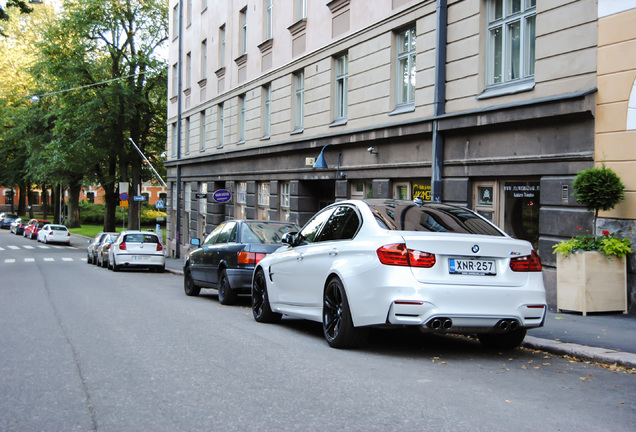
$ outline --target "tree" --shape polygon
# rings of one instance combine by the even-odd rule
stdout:
[[[20,13],[25,14],[31,13],[34,10],[23,0],[7,0],[4,8],[0,6],[0,35],[6,37],[8,36],[4,32],[4,27],[2,22],[6,22],[10,20],[9,8],[13,8],[18,9]]]
[[[43,170],[62,176],[73,186],[82,181],[97,182],[105,189],[106,212],[104,229],[114,231],[118,181],[129,181],[135,194],[145,175],[140,158],[127,139],[132,138],[145,153],[160,153],[165,147],[165,108],[166,89],[165,60],[160,57],[158,51],[167,39],[167,3],[161,0],[98,0],[92,1],[66,0],[58,23],[47,30],[40,48],[42,56],[35,70],[40,79],[58,88],[54,92],[55,105],[52,109],[56,118],[50,145],[45,149],[50,163]],[[138,228],[138,203],[133,201],[130,205],[128,228]],[[75,194],[71,191],[69,208],[75,210]],[[73,225],[76,216],[71,210],[70,218]]]

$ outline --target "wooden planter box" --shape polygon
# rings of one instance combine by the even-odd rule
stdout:
[[[578,252],[567,256],[557,255],[557,311],[565,310],[582,312],[583,316],[590,312],[604,312],[619,311],[627,314],[627,295],[626,262],[625,258],[619,258],[615,256],[609,257],[599,252]]]

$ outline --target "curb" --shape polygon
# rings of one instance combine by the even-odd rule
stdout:
[[[636,368],[636,354],[628,353],[615,350],[585,346],[577,344],[569,343],[538,338],[530,336],[526,336],[522,346],[535,349],[543,350],[551,353],[572,356],[581,359],[595,361],[602,363],[615,364],[628,368]]]

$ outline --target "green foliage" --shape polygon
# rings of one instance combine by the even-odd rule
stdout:
[[[593,168],[580,172],[577,176],[573,184],[577,202],[598,213],[598,210],[607,211],[612,209],[624,199],[624,185],[616,173],[610,169],[603,166],[600,168]]]
[[[625,257],[629,253],[631,253],[631,243],[628,238],[620,239],[615,234],[611,234],[607,231],[603,231],[603,236],[584,235],[580,235],[565,241],[562,241],[552,247],[555,254],[567,255],[578,252],[595,251],[601,252],[609,256]]]
[[[105,206],[102,204],[94,204],[87,201],[80,201],[80,220],[82,224],[103,225],[104,221]],[[153,226],[158,223],[163,226],[165,226],[166,213],[159,211],[148,205],[142,205],[140,220],[142,226]],[[118,225],[121,225],[127,218],[127,212],[118,209],[116,213],[116,220]],[[163,221],[157,221],[157,218],[163,218]]]

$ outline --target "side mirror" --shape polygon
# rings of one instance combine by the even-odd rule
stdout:
[[[295,234],[291,233],[285,233],[282,238],[281,241],[283,244],[286,244],[290,246],[293,246],[295,241]]]
[[[200,239],[196,238],[194,238],[190,240],[190,244],[193,246],[197,246],[197,247],[201,245]]]

